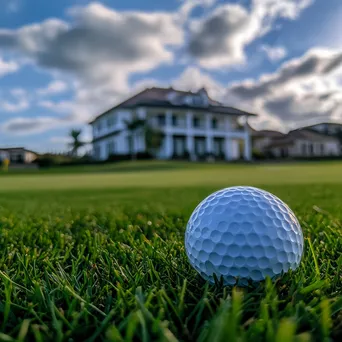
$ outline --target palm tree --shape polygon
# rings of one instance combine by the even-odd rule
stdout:
[[[79,139],[82,132],[81,130],[76,129],[72,129],[69,133],[69,135],[72,140],[71,144],[70,142],[71,151],[71,155],[73,156],[77,156],[79,148],[85,145],[85,143]]]

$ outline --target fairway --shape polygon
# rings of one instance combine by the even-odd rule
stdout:
[[[0,173],[0,341],[254,341],[340,341],[342,337],[342,274],[342,162],[268,164],[194,164],[171,162],[130,162],[122,164],[54,169],[43,171]],[[302,227],[305,239],[304,257],[298,270],[286,274],[274,283],[268,280],[255,287],[242,288],[222,287],[219,282],[214,287],[206,283],[189,265],[184,248],[184,232],[188,218],[199,202],[215,190],[232,185],[253,185],[274,193],[293,209]]]
[[[336,183],[342,183],[342,164],[334,162],[326,163],[271,164],[257,165],[215,165],[162,162],[152,163],[141,163],[141,170],[139,170],[139,163],[126,163],[110,167],[73,168],[69,174],[67,168],[55,169],[41,174],[37,171],[21,174],[15,174],[11,177],[5,174],[0,175],[0,192],[9,191],[38,190],[83,189],[133,188],[170,187],[183,187],[214,186],[219,187],[237,184],[248,185],[285,184]]]

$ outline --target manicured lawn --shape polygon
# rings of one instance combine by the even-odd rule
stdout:
[[[79,169],[61,170],[0,175],[0,341],[41,341],[45,340],[64,341],[138,341],[187,341],[191,340],[208,341],[321,341],[342,340],[342,284],[341,277],[342,253],[342,163],[322,163],[274,165],[212,165],[177,163],[127,163]],[[250,184],[270,191],[288,203],[299,219],[305,236],[305,248],[303,260],[298,270],[285,275],[276,284],[269,281],[261,283],[255,288],[225,288],[207,285],[190,266],[185,255],[183,239],[186,223],[193,209],[207,195],[220,188],[238,184]]]

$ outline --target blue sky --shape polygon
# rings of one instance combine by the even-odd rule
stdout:
[[[0,0],[0,125],[0,146],[23,146],[39,151],[60,151],[66,148],[68,131],[75,127],[84,129],[84,139],[91,139],[87,122],[93,117],[147,86],[172,86],[176,88],[195,90],[204,86],[213,97],[229,105],[258,113],[259,117],[250,123],[256,128],[270,128],[284,130],[321,121],[342,121],[342,20],[342,2],[338,0],[239,0],[234,1],[210,0],[171,0],[159,1],[121,0],[96,2],[81,0],[61,0],[57,1],[35,0]]]

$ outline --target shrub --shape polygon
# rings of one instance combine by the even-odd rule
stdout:
[[[253,149],[252,154],[252,158],[256,160],[261,160],[266,158],[265,154],[260,151],[256,149]]]

